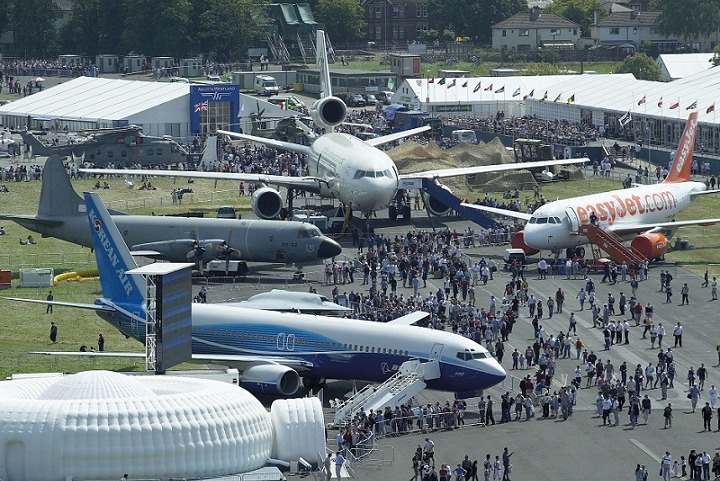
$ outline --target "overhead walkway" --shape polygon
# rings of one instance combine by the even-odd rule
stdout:
[[[438,360],[423,362],[416,360],[411,360],[403,363],[396,374],[378,386],[368,385],[338,406],[335,415],[333,424],[339,427],[349,421],[357,413],[362,411],[366,412],[382,410],[387,406],[393,408],[398,405],[403,404],[426,387],[425,381],[440,378],[440,369]]]
[[[457,212],[460,216],[477,224],[487,229],[496,227],[497,223],[483,212],[478,210],[462,206],[463,200],[457,197],[447,190],[443,188],[432,180],[424,178],[422,181],[422,191]]]
[[[618,263],[626,262],[629,265],[634,262],[641,264],[645,261],[645,257],[636,249],[631,246],[626,246],[622,239],[613,232],[598,225],[587,224],[579,226],[577,233],[587,237],[593,245],[603,251],[613,260]]]

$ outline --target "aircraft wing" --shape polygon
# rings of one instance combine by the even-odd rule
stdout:
[[[400,175],[400,179],[438,178],[485,173],[501,172],[505,171],[527,169],[559,165],[564,165],[590,162],[588,158],[576,158],[574,159],[562,159],[543,161],[500,164],[459,168],[441,169]]]
[[[427,125],[420,127],[395,133],[366,140],[365,139],[365,143],[375,147],[404,138],[419,134],[426,131],[430,130],[431,126]]]
[[[228,131],[218,130],[217,133],[231,137],[263,144],[276,148],[288,151],[296,152],[302,154],[310,154],[310,147],[300,144],[262,137]]]
[[[319,192],[319,184],[324,180],[314,177],[295,177],[276,175],[221,172],[188,171],[166,170],[131,169],[79,169],[83,172],[93,174],[116,175],[128,175],[166,177],[196,178],[205,179],[230,180],[248,182],[255,182],[286,187],[311,192]]]
[[[496,208],[488,206],[469,203],[462,203],[461,206],[499,215],[522,220],[527,222],[531,219],[531,214],[524,213],[510,210],[506,209]]]
[[[387,324],[406,325],[412,325],[428,317],[430,314],[426,312],[422,311],[416,311],[400,317],[399,318],[388,321]]]
[[[210,362],[232,364],[262,364],[262,363],[283,365],[297,369],[309,369],[313,367],[313,363],[300,359],[285,358],[272,356],[227,355],[213,354],[192,354],[192,361]],[[35,351],[30,354],[57,356],[103,357],[112,358],[143,358],[147,355],[143,352],[96,352],[90,351],[86,352],[50,351]]]
[[[94,310],[111,311],[115,311],[115,309],[109,306],[105,305],[97,304],[77,303],[73,302],[51,301],[34,299],[30,299],[10,297],[4,297],[4,299],[20,302],[33,303],[47,305],[61,306],[77,308]]]
[[[627,224],[616,227],[614,225],[610,226],[610,230],[619,235],[648,233],[660,231],[667,229],[673,230],[679,228],[689,226],[707,226],[720,223],[720,218],[715,218],[713,219],[702,219],[683,221],[671,221],[662,223],[650,224]]]

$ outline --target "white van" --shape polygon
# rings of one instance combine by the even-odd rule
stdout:
[[[463,143],[477,143],[477,137],[475,131],[471,130],[456,130],[451,133],[451,138],[456,141]]]
[[[262,96],[265,95],[270,96],[279,94],[279,88],[277,83],[274,77],[269,76],[265,75],[257,75],[255,78],[254,89],[255,93]]]

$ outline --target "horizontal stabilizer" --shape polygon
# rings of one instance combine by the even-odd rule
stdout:
[[[115,311],[115,309],[109,306],[100,304],[94,304],[80,303],[56,301],[52,301],[33,299],[29,299],[10,297],[4,297],[4,299],[18,302],[33,303],[47,305],[61,306],[85,309],[107,311]]]
[[[401,139],[422,133],[431,129],[432,128],[428,125],[416,128],[391,134],[370,139],[364,141],[366,144],[377,147],[377,146],[382,145]]]
[[[431,314],[423,311],[416,311],[409,314],[405,315],[393,320],[388,321],[387,324],[406,325],[412,325],[426,318]]]
[[[690,195],[692,197],[709,194],[713,194],[720,193],[720,189],[716,189],[712,190],[708,190],[695,192],[691,192]]]

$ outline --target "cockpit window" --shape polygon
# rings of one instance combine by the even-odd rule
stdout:
[[[359,179],[365,176],[365,171],[359,170],[355,172],[354,178],[355,180]]]
[[[560,218],[558,217],[554,217],[555,221],[555,223],[560,224],[562,223]]]
[[[466,361],[474,359],[485,359],[489,357],[489,353],[476,351],[461,351],[457,353],[456,357],[462,360]]]
[[[531,217],[529,221],[530,224],[535,224],[537,222],[537,218],[535,217]]]
[[[551,217],[549,218],[548,219],[548,223],[554,224],[556,223],[556,219],[555,217]]]
[[[298,238],[302,239],[304,238],[308,238],[310,237],[309,233],[309,229],[305,230],[305,229],[298,231]]]
[[[537,219],[537,223],[540,224],[544,224],[548,223],[548,218],[546,217],[541,217]]]
[[[320,229],[315,226],[310,226],[306,229],[307,231],[309,236],[312,237],[321,237],[322,235],[322,231],[321,233]]]

